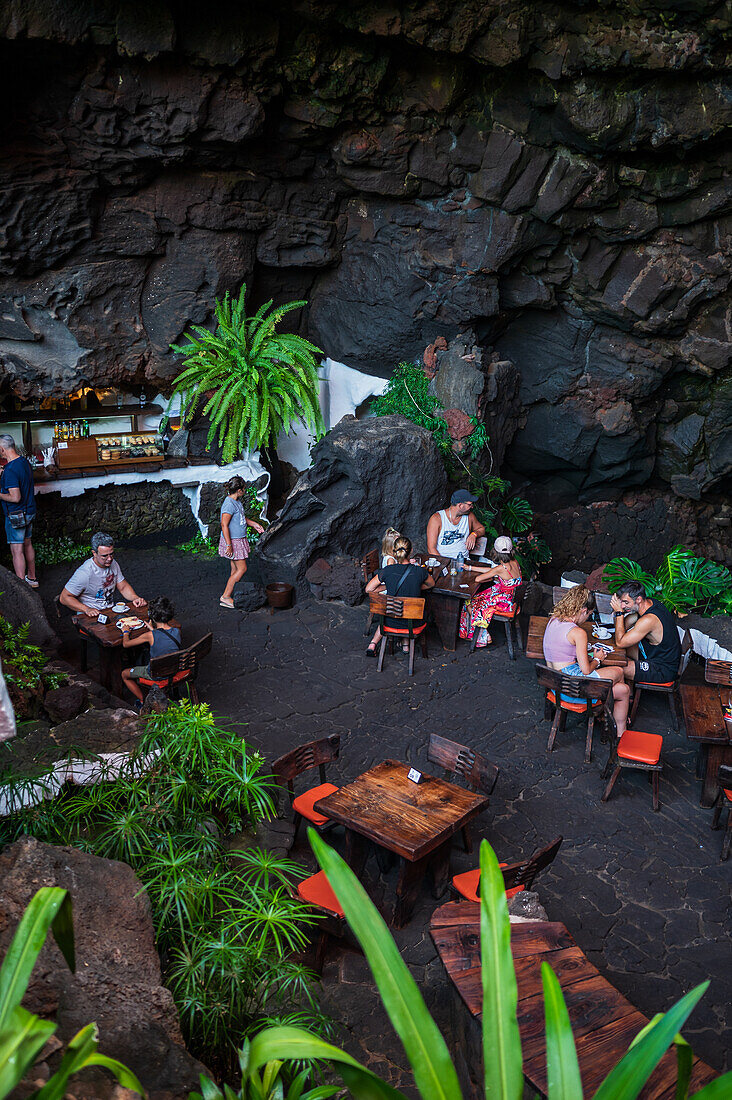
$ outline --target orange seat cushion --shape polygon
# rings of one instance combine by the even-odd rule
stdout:
[[[668,688],[674,686],[675,681],[665,682],[662,683],[658,682],[644,682],[636,680],[634,682],[636,687],[645,688]]]
[[[653,765],[659,762],[663,740],[661,735],[651,734],[628,728],[618,741],[617,752],[618,758]]]
[[[395,628],[393,627],[385,626],[382,628],[383,633],[389,635],[391,634],[396,635],[409,635],[409,628]],[[419,626],[413,628],[412,632],[414,636],[419,636],[426,627],[426,622],[424,622]]]
[[[455,890],[467,900],[475,902],[481,901],[478,892],[480,878],[480,868],[455,875],[452,880],[452,884]],[[524,890],[524,886],[520,885],[512,888],[506,891],[507,898],[511,898],[516,894]],[[502,867],[508,866],[504,863],[498,865]]]
[[[144,678],[140,678],[139,682],[147,686],[156,686],[162,688],[166,687],[170,681],[166,679],[160,680],[156,680]],[[190,678],[192,670],[188,669],[175,673],[172,678],[172,683],[175,684],[181,682]]]
[[[723,788],[723,793],[726,798],[728,801],[732,802],[732,790]]]
[[[588,703],[586,700],[579,701],[571,700],[567,697],[560,695],[560,708],[577,713],[585,713],[587,709]],[[551,690],[547,692],[547,699],[555,706],[555,693]],[[593,706],[599,704],[599,700],[595,699],[591,701]]]
[[[330,913],[342,918],[344,917],[344,912],[337,899],[327,879],[324,871],[320,871],[299,883],[297,887],[297,893],[302,900],[319,909],[323,909]]]
[[[514,619],[518,611],[518,608],[514,607],[509,611],[498,611],[494,612],[494,619]]]
[[[293,809],[299,814],[317,826],[325,825],[330,819],[325,815],[316,811],[313,807],[315,802],[337,791],[338,787],[329,783],[325,783],[310,789],[295,798],[293,802]]]

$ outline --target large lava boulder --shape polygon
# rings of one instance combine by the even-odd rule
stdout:
[[[10,623],[17,628],[25,623],[29,623],[29,641],[47,650],[57,651],[60,646],[60,640],[50,625],[37,591],[33,590],[12,572],[0,565],[0,614]]]
[[[98,1023],[100,1052],[123,1061],[137,1075],[151,1100],[185,1100],[204,1068],[185,1051],[172,994],[163,986],[148,901],[138,878],[127,864],[103,859],[69,848],[53,847],[27,837],[5,848],[0,855],[0,879],[3,885],[0,901],[0,958],[5,954],[24,909],[41,886],[58,886],[69,890],[72,898],[77,967],[72,975],[50,934],[32,975],[24,1003],[25,1008],[58,1024],[56,1035],[65,1046],[81,1027],[91,1022]],[[73,1078],[70,1088],[77,1100],[111,1100],[121,1094],[107,1071],[86,1069],[81,1076]],[[64,1051],[52,1048],[47,1057],[49,1071],[54,1072]],[[46,1067],[36,1067],[42,1078]]]
[[[314,448],[312,466],[301,475],[281,512],[259,544],[257,555],[259,572],[264,580],[293,582],[303,596],[311,593],[304,574],[315,559],[342,555],[358,559],[381,542],[385,528],[392,525],[410,538],[416,548],[426,548],[426,524],[433,511],[449,503],[447,479],[444,466],[430,433],[400,415],[361,420],[346,416]]]

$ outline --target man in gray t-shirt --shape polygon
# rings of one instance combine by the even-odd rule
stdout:
[[[143,605],[145,600],[138,596],[130,584],[126,581],[118,564],[114,559],[114,539],[101,531],[92,536],[91,544],[92,554],[91,558],[78,567],[64,588],[60,596],[60,602],[73,610],[95,618],[113,605],[115,601],[115,590],[119,590],[124,599],[136,607]]]

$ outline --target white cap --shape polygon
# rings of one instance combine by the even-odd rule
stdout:
[[[514,546],[510,537],[504,535],[496,538],[493,545],[493,549],[498,553],[506,554],[513,552]]]

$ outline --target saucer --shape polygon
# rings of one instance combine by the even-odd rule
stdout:
[[[118,603],[112,606],[112,612],[119,614],[127,612],[129,610],[129,606],[123,603]]]
[[[607,628],[595,626],[592,631],[593,635],[599,639],[607,639],[611,637],[611,632]]]

